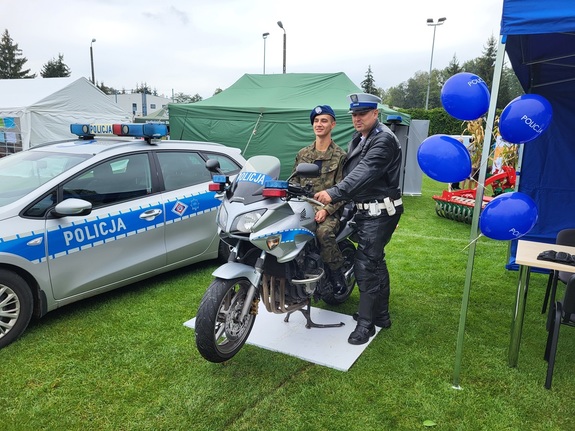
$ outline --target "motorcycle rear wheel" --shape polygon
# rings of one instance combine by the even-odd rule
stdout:
[[[230,359],[243,347],[252,329],[257,315],[249,313],[243,320],[239,320],[241,312],[245,302],[247,292],[251,284],[247,279],[240,278],[228,280],[216,278],[210,285],[202,298],[195,321],[196,346],[201,355],[210,362],[219,363]]]

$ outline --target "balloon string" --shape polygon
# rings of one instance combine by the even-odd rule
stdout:
[[[467,246],[462,249],[462,251],[465,251],[468,247],[469,249],[470,245],[479,240],[483,235],[481,232],[475,239],[470,242]]]
[[[494,150],[490,151],[488,156],[484,163],[483,163],[477,168],[473,174],[470,179],[478,185],[479,185],[479,183],[475,178],[475,174],[477,174],[483,166],[484,164],[487,168],[487,162],[488,164],[489,160],[493,160]],[[480,185],[483,187],[481,188],[485,189],[485,183],[484,183]]]

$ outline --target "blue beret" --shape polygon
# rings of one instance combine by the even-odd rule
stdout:
[[[379,103],[383,102],[379,97],[371,94],[365,93],[355,93],[347,96],[350,101],[350,113],[367,111],[377,109]]]
[[[330,115],[334,120],[336,119],[335,114],[335,113],[332,108],[328,105],[321,105],[317,106],[311,111],[310,116],[310,120],[312,125],[313,125],[315,117],[318,115]]]

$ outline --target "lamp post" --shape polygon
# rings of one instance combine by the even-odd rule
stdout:
[[[425,110],[428,110],[428,106],[430,90],[431,78],[433,58],[434,48],[435,35],[437,26],[442,25],[447,18],[443,17],[439,18],[437,23],[434,23],[434,21],[431,17],[427,19],[427,26],[433,26],[434,30],[433,33],[433,37],[431,54],[429,74],[428,81],[427,92],[425,106]]]
[[[266,55],[266,40],[269,35],[269,32],[266,32],[262,34],[264,45],[264,51],[263,62],[263,74],[265,74]]]
[[[95,86],[94,62],[93,57],[93,49],[92,44],[97,41],[95,40],[97,39],[93,38],[90,45],[90,52],[91,68],[92,82]]]
[[[286,32],[281,21],[278,21],[277,23],[280,28],[284,31],[283,40],[283,72],[285,75],[286,71]]]

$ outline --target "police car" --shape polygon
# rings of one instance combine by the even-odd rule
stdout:
[[[70,131],[79,138],[42,145],[0,159],[0,349],[13,341],[24,332],[32,316],[40,317],[61,306],[180,267],[200,261],[216,258],[227,249],[220,245],[215,218],[220,201],[207,189],[212,177],[205,167],[206,159],[217,159],[223,171],[230,176],[238,173],[245,162],[238,149],[212,143],[166,140],[167,126],[158,124],[128,124],[98,125],[74,124]]]

